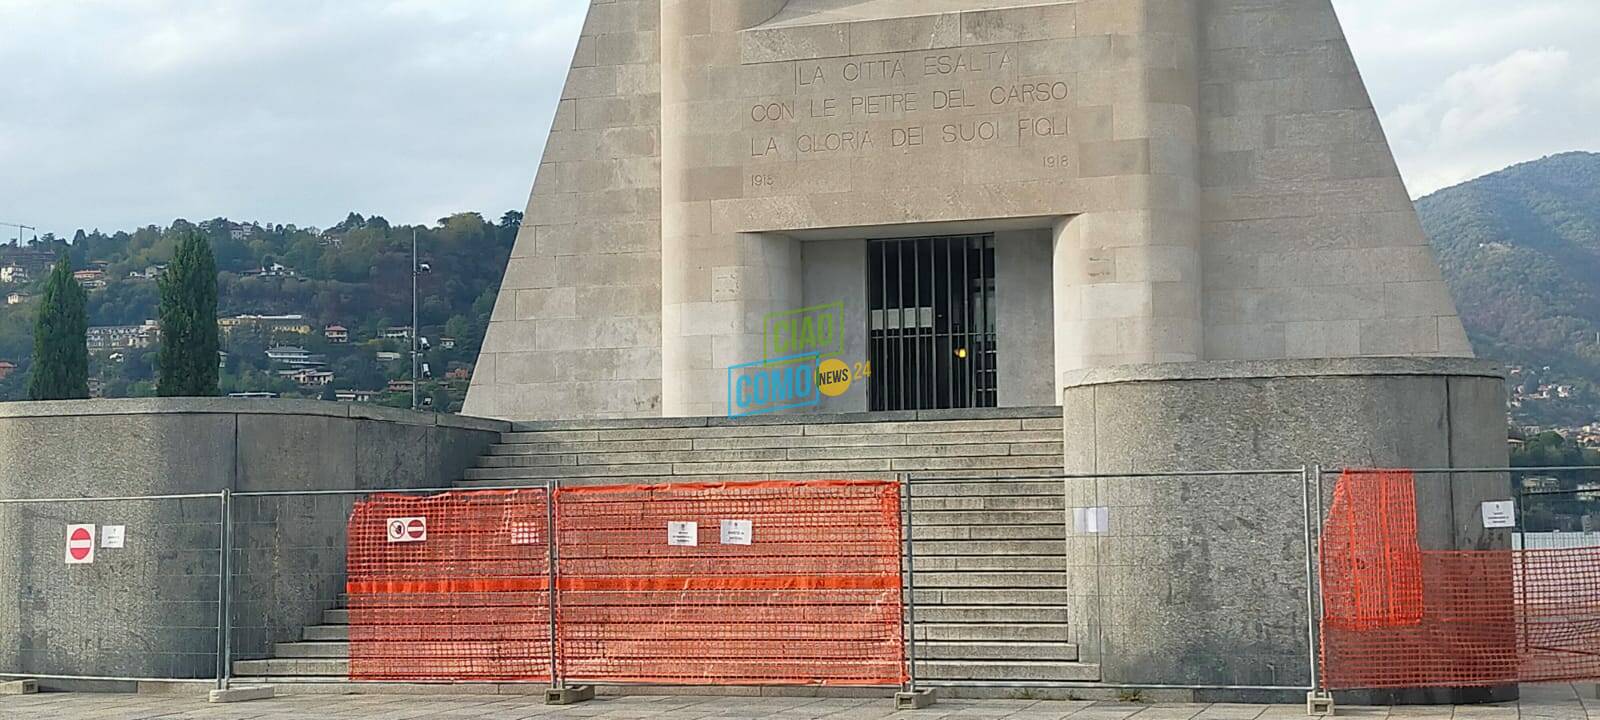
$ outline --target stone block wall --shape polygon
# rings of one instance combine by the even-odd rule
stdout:
[[[450,486],[509,425],[499,422],[320,402],[201,399],[137,399],[0,404],[0,498],[54,498],[210,494],[227,488],[237,492]],[[11,546],[0,558],[0,672],[163,678],[204,678],[215,673],[220,565],[220,501],[215,497],[0,505],[0,534]],[[345,527],[353,497],[348,496],[235,498],[232,573],[233,657],[262,657],[275,642],[297,639],[301,626],[314,624],[343,590]],[[97,548],[93,565],[64,565],[66,524],[125,525],[125,548]]]
[[[466,414],[485,417],[652,416],[661,412],[661,135],[658,0],[592,0],[538,169],[522,227],[510,258],[464,408]]]

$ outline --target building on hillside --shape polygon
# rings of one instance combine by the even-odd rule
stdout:
[[[293,381],[302,386],[309,387],[320,387],[328,385],[333,381],[335,376],[333,372],[307,368],[291,372],[289,376]]]
[[[386,387],[387,392],[396,393],[408,393],[412,391],[413,386],[413,382],[409,380],[395,379],[388,382]]]
[[[27,269],[21,265],[11,264],[0,267],[0,283],[17,284],[27,283],[30,279],[30,275]]]
[[[384,391],[364,390],[338,390],[335,394],[335,400],[342,402],[369,402],[376,396]]]
[[[146,320],[143,324],[128,326],[92,326],[87,329],[86,343],[89,351],[106,351],[116,349],[147,349],[158,343],[160,338],[159,320]]]
[[[244,271],[241,275],[245,277],[284,278],[291,278],[298,277],[297,271],[281,264],[276,262],[264,265],[257,269]]]
[[[42,277],[57,262],[57,256],[53,251],[8,245],[0,247],[0,262],[21,267],[27,272],[30,277]]]
[[[472,374],[472,367],[463,365],[453,368],[446,373],[445,378],[448,381],[463,382],[470,381]]]
[[[243,314],[229,317],[219,318],[218,323],[219,329],[226,335],[238,329],[246,327],[257,328],[270,333],[282,333],[300,335],[310,335],[312,327],[303,314],[267,315]]]
[[[81,270],[73,272],[74,278],[78,284],[86,289],[100,289],[105,287],[107,283],[105,270],[98,268]]]
[[[231,398],[248,399],[275,399],[280,397],[279,393],[275,392],[261,391],[245,391],[241,392],[230,392],[227,396]]]
[[[3,380],[10,376],[16,370],[18,366],[14,363],[4,360],[0,360],[0,380]]]
[[[399,340],[409,340],[412,336],[412,328],[409,326],[391,326],[382,331],[381,336],[384,339]]]
[[[440,347],[443,349],[455,349],[457,345],[457,339],[453,337],[440,337]]]
[[[350,339],[349,330],[341,325],[334,324],[326,326],[324,332],[324,336],[330,343],[337,344],[347,344]]]
[[[6,300],[8,305],[16,305],[24,303],[31,299],[32,295],[28,293],[18,291],[9,293]]]
[[[325,358],[311,353],[304,348],[295,346],[274,346],[264,351],[269,361],[288,365],[292,367],[318,367],[326,365]]]
[[[129,272],[128,279],[133,280],[157,280],[167,268],[167,264],[156,264],[148,266],[142,270],[134,270]]]
[[[402,359],[403,354],[399,352],[387,351],[377,351],[375,357],[380,362],[390,362]]]

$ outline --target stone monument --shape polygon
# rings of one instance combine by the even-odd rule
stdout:
[[[727,410],[726,368],[764,358],[763,319],[770,313],[840,302],[846,355],[876,356],[881,380],[908,372],[894,353],[871,349],[874,336],[915,327],[936,336],[951,329],[900,302],[883,303],[868,271],[891,256],[873,249],[873,240],[984,236],[990,293],[981,298],[994,326],[988,353],[993,405],[1055,404],[1063,372],[1131,363],[1377,356],[1471,356],[1471,351],[1329,0],[1076,0],[596,0],[582,32],[466,405],[469,414],[510,419],[724,414]],[[894,401],[861,393],[822,402],[824,410],[892,409]],[[930,255],[899,252],[892,259],[909,265]],[[940,269],[933,282],[965,283]],[[909,315],[884,323],[884,309]]]
[[[1506,464],[1498,371],[1473,356],[1330,0],[594,0],[589,10],[465,406],[466,414],[517,420],[739,415],[766,411],[881,411],[1062,405],[1070,475],[1307,466],[1496,467]],[[1196,476],[1143,485],[1099,478],[1066,481],[1068,507],[1110,507],[1110,534],[1067,531],[1075,640],[1106,682],[1224,686],[1284,685],[1307,677],[1305,552],[1248,533],[1300,536],[1299,484],[1227,484]],[[1418,487],[1425,509],[1464,508],[1505,493],[1503,476]],[[1423,522],[1428,548],[1503,547],[1503,534]],[[1190,565],[1226,559],[1224,582]]]

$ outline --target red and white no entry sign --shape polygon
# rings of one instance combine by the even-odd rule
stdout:
[[[427,536],[426,517],[405,517],[403,518],[388,518],[387,523],[387,542],[416,542],[425,541]]]
[[[66,564],[89,564],[94,562],[95,534],[95,524],[75,524],[67,526],[65,560]]]

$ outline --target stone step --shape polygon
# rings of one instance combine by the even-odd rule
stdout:
[[[1065,558],[1065,542],[1058,540],[926,540],[914,535],[916,560],[920,561],[927,558],[944,557],[1045,556]]]
[[[330,641],[349,641],[349,625],[319,625],[304,627],[302,635],[303,640],[311,642]]]
[[[916,645],[917,659],[938,660],[1067,661],[1078,661],[1078,648],[1075,644],[1047,642],[999,643],[989,642],[920,641]]]
[[[930,589],[919,586],[915,593],[915,601],[919,607],[944,605],[963,606],[1044,606],[1061,607],[1069,604],[1071,592],[1064,589],[1038,588],[970,588]]]
[[[915,558],[915,567],[919,574],[927,572],[974,571],[992,572],[997,571],[1014,571],[1065,572],[1067,564],[1064,552],[1053,555],[1027,556],[959,556],[925,557],[919,552]]]
[[[919,568],[914,579],[916,587],[920,589],[969,588],[1010,589],[1045,588],[1067,588],[1065,572],[951,571],[936,571],[924,572]]]
[[[822,421],[811,423],[710,425],[700,426],[620,427],[607,428],[542,430],[516,430],[502,434],[502,444],[540,442],[585,442],[750,437],[841,436],[905,434],[922,438],[938,435],[1019,433],[1032,433],[1029,442],[1045,442],[1061,439],[1061,421],[1056,418],[995,418],[972,420],[942,420],[839,423]]]
[[[1065,517],[1061,511],[1066,507],[1064,494],[1057,493],[1050,495],[1015,495],[993,496],[943,497],[913,497],[911,501],[912,509],[920,511],[968,511],[991,510],[1057,510],[1057,517]]]
[[[242,660],[234,662],[234,675],[239,676],[281,676],[304,677],[347,677],[349,673],[349,661],[345,659],[317,658],[273,658],[262,660]]]
[[[916,498],[930,497],[1013,496],[1048,496],[1065,495],[1064,480],[990,480],[982,482],[935,482],[912,480],[911,485],[912,496]]]
[[[948,526],[1045,525],[1064,529],[1068,514],[1062,509],[1045,510],[983,510],[919,511],[914,514],[913,527]]]
[[[1098,664],[1074,662],[998,662],[983,660],[932,660],[925,662],[919,660],[916,664],[917,679],[948,681],[1002,681],[1025,682],[1054,681],[1098,681],[1100,676]]]
[[[274,645],[273,654],[274,658],[334,658],[349,659],[350,647],[349,642],[333,642],[308,642],[278,643]]]
[[[322,617],[323,623],[329,625],[345,625],[349,624],[349,610],[341,607],[336,609],[324,610]]]
[[[919,620],[916,626],[916,636],[918,640],[940,641],[1014,642],[1066,643],[1068,639],[1068,625],[1064,623],[1030,624],[1012,623],[924,623]]]
[[[915,609],[916,623],[951,624],[968,623],[991,624],[1016,623],[1027,624],[1059,624],[1068,622],[1069,613],[1067,607],[1038,606],[1034,607],[1022,606],[974,605],[970,606],[952,605],[919,605]]]
[[[917,513],[912,535],[920,543],[926,541],[977,541],[1040,540],[1064,540],[1066,532],[1064,522],[1030,525],[928,525],[923,522],[923,513]]]

